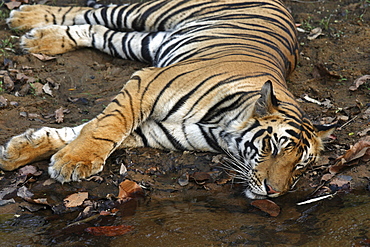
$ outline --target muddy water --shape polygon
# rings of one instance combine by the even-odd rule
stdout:
[[[192,182],[184,187],[178,186],[177,179],[181,174],[200,169],[200,165],[207,165],[207,160],[198,161],[192,156],[171,155],[166,153],[153,154],[144,161],[142,152],[138,152],[135,157],[125,157],[125,164],[136,164],[130,178],[152,184],[145,197],[123,204],[117,216],[102,216],[76,226],[70,226],[84,207],[78,208],[74,211],[53,210],[48,206],[36,209],[13,193],[6,198],[15,198],[16,203],[0,207],[0,243],[5,246],[242,246],[370,246],[370,192],[364,189],[369,186],[365,177],[370,177],[369,167],[363,164],[345,172],[354,179],[351,184],[355,189],[335,196],[332,200],[327,200],[297,207],[296,202],[303,200],[309,193],[311,180],[307,179],[295,192],[274,200],[282,208],[279,217],[271,217],[250,205],[250,201],[241,195],[241,188],[230,183],[219,186],[211,183],[204,186]],[[370,72],[369,65],[370,8],[367,0],[287,1],[286,2],[297,22],[306,33],[298,33],[301,47],[301,59],[295,72],[289,80],[289,88],[298,99],[304,94],[321,101],[328,99],[335,105],[330,109],[302,101],[302,107],[312,120],[318,121],[325,117],[346,116],[354,120],[336,132],[337,139],[333,145],[329,145],[324,157],[336,157],[360,138],[356,134],[370,124],[368,120],[352,110],[360,106],[364,107],[370,102],[368,85],[352,93],[347,89],[355,79]],[[0,110],[0,145],[13,135],[19,134],[29,127],[38,127],[45,125],[56,127],[76,125],[94,117],[120,88],[129,75],[143,65],[111,58],[94,51],[86,49],[58,56],[55,61],[42,62],[29,55],[6,55],[20,66],[33,67],[33,76],[44,83],[50,78],[62,85],[54,97],[28,94],[24,97],[14,97],[14,91],[1,94],[10,101],[17,101],[20,107],[10,107]],[[117,167],[101,175],[105,183],[86,182],[79,184],[54,185],[40,189],[40,185],[48,179],[47,173],[26,185],[32,192],[47,196],[59,206],[67,195],[80,191],[89,191],[92,201],[103,200],[107,194],[117,195],[117,183],[111,182],[113,174],[117,174]],[[108,237],[90,235],[85,230],[88,226],[133,225],[134,230],[122,236]],[[48,115],[61,106],[70,109],[61,125],[44,118],[26,119],[20,116],[20,112]],[[134,170],[146,165],[160,167],[171,164],[163,173],[143,177]],[[0,176],[1,189],[6,188],[17,176],[10,172]],[[316,27],[323,27],[323,34],[313,41],[307,40],[307,31]],[[315,76],[315,69],[318,64],[324,65],[333,76]],[[6,28],[5,21],[1,20],[0,39],[15,35]],[[64,5],[81,5],[85,1],[75,0],[52,1]],[[47,171],[46,164],[34,164],[42,170]],[[71,104],[69,97],[80,100]],[[5,54],[0,54],[1,60]]]
[[[137,225],[137,232],[132,234],[131,237],[123,236],[112,241],[112,246],[121,246],[133,244],[133,246],[171,246],[175,244],[179,246],[243,245],[260,246],[284,246],[288,245],[319,246],[350,246],[359,239],[366,238],[370,224],[370,204],[368,196],[353,196],[345,200],[342,207],[335,206],[331,203],[315,206],[319,208],[306,207],[305,210],[318,210],[311,213],[303,211],[292,206],[284,207],[282,215],[276,219],[245,212],[240,209],[226,208],[217,204],[217,201],[209,202],[190,202],[186,205],[182,202],[177,203],[172,201],[163,202],[147,207],[143,207],[138,210],[138,215],[129,221]]]
[[[61,218],[57,219],[45,218],[36,214],[23,216],[17,219],[12,215],[2,215],[0,221],[0,240],[3,246],[119,246],[261,246],[355,246],[367,246],[370,226],[370,204],[369,195],[351,194],[338,196],[332,200],[306,206],[295,206],[289,195],[279,202],[283,212],[276,218],[270,217],[251,208],[244,198],[232,198],[216,194],[212,195],[194,196],[186,193],[182,196],[159,198],[153,197],[149,200],[140,200],[130,205],[126,205],[130,215],[123,215],[104,220],[112,225],[133,225],[135,230],[122,236],[113,237],[92,236],[77,228],[59,231],[66,226],[66,219]]]

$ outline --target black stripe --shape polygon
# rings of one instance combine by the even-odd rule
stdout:
[[[66,16],[73,8],[74,7],[70,7],[63,15],[61,25],[63,25],[65,21],[66,17]]]
[[[116,103],[119,107],[122,107],[121,103],[120,103],[116,98],[112,100],[112,103]]]
[[[75,39],[71,36],[70,32],[70,28],[68,25],[67,28],[66,33],[70,40],[72,40],[77,47],[77,43]]]
[[[148,33],[141,41],[141,52],[142,56],[145,60],[146,62],[151,63],[153,62],[153,57],[151,57],[151,55],[149,51],[149,47],[151,40],[155,37],[156,33]]]
[[[285,130],[289,135],[294,137],[299,140],[301,139],[301,138],[300,134],[291,129],[286,129],[288,130]]]
[[[117,32],[112,32],[112,33],[108,39],[108,44],[109,50],[111,55],[118,57],[120,55],[116,48],[115,42],[114,44],[112,41],[114,38],[114,36],[120,34]],[[107,31],[106,33],[108,33]]]
[[[145,29],[145,22],[149,19],[153,18],[157,18],[156,12],[166,5],[167,3],[166,1],[160,2],[162,1],[157,1],[159,2],[151,3],[153,7],[149,7],[146,11],[141,13],[136,19],[132,20],[132,26],[134,30],[139,31],[144,31]],[[141,7],[147,7],[147,5],[141,5]]]
[[[176,103],[171,109],[168,113],[162,120],[162,121],[166,121],[169,117],[178,111],[195,92],[202,86],[207,82],[220,75],[223,75],[220,73],[218,74],[213,75],[202,81],[197,83],[196,87],[179,99]]]
[[[165,91],[177,80],[181,77],[191,73],[194,71],[198,70],[199,69],[194,69],[196,70],[187,71],[183,73],[177,75],[169,81],[166,84],[157,95],[157,96],[153,104],[152,110],[151,111],[149,115],[152,115],[155,108],[156,108],[157,104],[160,99],[163,94],[164,96]],[[157,76],[158,78],[160,74],[158,74]],[[154,79],[153,79],[152,82],[156,80]],[[147,87],[148,88],[150,85],[147,86]],[[164,72],[164,71],[165,70],[161,71]]]
[[[138,136],[140,136],[141,139],[143,143],[144,147],[148,147],[149,145],[148,146],[148,141],[146,137],[143,133],[140,127],[138,128],[134,131]]]
[[[212,148],[214,150],[220,152],[224,151],[223,150],[219,145],[217,141],[219,138],[220,137],[216,137],[212,130],[215,128],[207,128],[208,130],[208,134],[202,127],[202,125],[198,124],[197,124],[199,128],[201,131],[203,139],[207,142],[208,146]]]
[[[109,142],[113,144],[113,148],[114,148],[118,145],[117,144],[115,141],[109,139],[97,137],[93,136],[94,139],[97,140]]]
[[[250,127],[246,129],[241,133],[239,138],[236,139],[237,142],[240,142],[247,133],[252,131],[254,129],[260,126],[261,126],[260,122],[256,120],[255,121]]]
[[[167,129],[161,124],[163,123],[157,122],[156,122],[158,126],[163,132],[168,140],[173,146],[176,150],[185,151],[186,149],[175,137],[171,135]]]
[[[107,14],[107,9],[109,8],[101,8],[100,10],[100,14],[103,20],[103,25],[105,26],[109,26],[109,24]]]
[[[115,9],[119,9],[117,16],[117,18],[114,22],[114,20],[111,21],[116,23],[115,27],[118,29],[122,29],[123,25],[122,26],[123,22],[122,24],[122,18],[124,14],[123,14],[126,9],[125,7],[120,6]]]
[[[88,16],[93,10],[89,10],[87,11],[86,11],[84,15],[84,19],[87,24],[91,24],[90,20]]]

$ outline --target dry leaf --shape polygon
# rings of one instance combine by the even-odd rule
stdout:
[[[327,77],[340,78],[340,76],[334,72],[328,70],[324,65],[325,64],[319,63],[321,64],[316,64],[314,68],[312,73],[315,78]]]
[[[40,54],[30,53],[37,58],[42,61],[47,61],[52,60],[57,58],[55,57],[49,56],[42,54]]]
[[[312,29],[309,34],[308,33],[307,39],[312,40],[316,39],[318,36],[322,35],[322,29],[319,27]]]
[[[16,203],[14,199],[12,197],[11,199],[5,200],[0,200],[0,206],[2,206],[12,203]]]
[[[1,94],[0,99],[0,107],[6,107],[8,105],[7,100],[8,99],[4,98]]]
[[[61,107],[55,111],[55,118],[57,123],[62,123],[64,120],[64,111],[63,107]]]
[[[54,90],[55,90],[59,89],[60,85],[60,84],[55,82],[52,78],[48,77],[47,79],[46,77],[46,82],[50,84],[50,86],[52,86]]]
[[[38,199],[33,199],[33,203],[34,202],[38,204],[49,205],[48,200],[47,202],[47,198],[36,198]]]
[[[21,2],[20,2],[10,1],[12,2],[5,3],[5,4],[9,10],[11,10],[15,8],[18,8],[21,4]]]
[[[133,230],[135,228],[132,226],[124,225],[121,225],[117,226],[108,226],[90,227],[86,228],[85,231],[95,236],[119,236],[129,232]]]
[[[43,94],[43,86],[45,86],[41,83],[37,82],[33,83],[32,84],[32,88],[34,89],[35,93],[35,95],[39,96]]]
[[[321,177],[321,181],[328,181],[333,178],[334,175],[329,173],[326,174],[325,174]]]
[[[18,196],[26,200],[33,200],[31,199],[30,199],[34,194],[28,190],[29,189],[25,186],[23,186],[19,188],[17,192],[17,196]]]
[[[362,84],[366,83],[367,80],[370,80],[370,75],[365,75],[358,78],[357,78],[349,88],[349,90],[354,91],[358,89]]]
[[[45,93],[53,97],[53,93],[51,89],[51,85],[49,83],[45,83],[47,84],[44,84],[42,88]]]
[[[77,193],[70,195],[64,199],[64,203],[65,207],[76,207],[82,205],[84,201],[88,198],[88,192],[80,192],[78,193]]]
[[[50,178],[50,179],[45,180],[42,185],[44,186],[48,186],[52,184],[56,183],[56,180]]]
[[[362,138],[354,145],[348,150],[347,150],[345,154],[337,158],[335,164],[329,168],[329,172],[333,174],[335,174],[343,170],[343,168],[357,164],[359,160],[366,161],[370,160],[370,136],[365,136],[367,137]]]
[[[362,119],[370,119],[370,107],[366,109],[362,116]]]
[[[281,210],[279,206],[277,204],[270,200],[266,199],[261,199],[263,200],[255,200],[251,202],[251,206],[252,205],[258,208],[262,211],[267,213],[271,216],[275,217],[279,215]]]
[[[329,184],[332,185],[334,185],[338,187],[342,187],[350,184],[350,183],[352,179],[352,177],[351,176],[347,176],[341,175],[339,176],[338,176],[334,178],[333,179]]]
[[[205,183],[206,182],[212,182],[213,180],[211,174],[208,172],[196,172],[192,174],[191,173],[190,178],[194,179],[196,183],[201,184]]]
[[[30,91],[31,87],[29,83],[26,83],[28,84],[24,84],[23,87],[22,85],[19,91],[15,93],[15,97],[16,95],[17,97],[20,96],[20,97],[24,96]]]
[[[23,167],[18,170],[18,175],[21,176],[40,176],[42,173],[42,171],[39,171],[36,167],[31,165],[28,165]]]
[[[357,135],[361,137],[365,136],[369,134],[370,134],[370,127],[367,128],[363,130],[358,132]]]
[[[128,180],[124,180],[126,181],[121,182],[119,186],[119,193],[118,198],[122,200],[124,200],[133,197],[138,194],[143,194],[143,190],[142,189],[136,182]]]
[[[5,90],[12,91],[14,88],[14,83],[13,81],[8,74],[5,74],[3,78],[3,82],[4,86],[3,86]]]

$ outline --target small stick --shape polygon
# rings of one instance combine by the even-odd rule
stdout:
[[[302,205],[311,203],[319,201],[325,199],[329,198],[333,198],[334,196],[334,194],[335,196],[337,192],[334,192],[336,193],[320,196],[315,198],[309,199],[305,201],[297,203],[297,205]]]
[[[359,116],[359,114],[357,115],[356,116],[349,120],[341,126],[337,129],[340,130],[341,130],[341,129],[349,124]]]

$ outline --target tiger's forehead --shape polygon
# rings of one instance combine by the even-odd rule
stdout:
[[[266,129],[267,133],[273,133],[272,136],[275,135],[275,139],[285,136],[294,141],[311,146],[312,144],[315,146],[321,143],[314,130],[313,126],[309,120],[305,118],[299,121],[295,119],[289,118],[277,115],[270,115],[266,116],[259,120],[261,127]],[[311,144],[309,143],[314,142]]]

